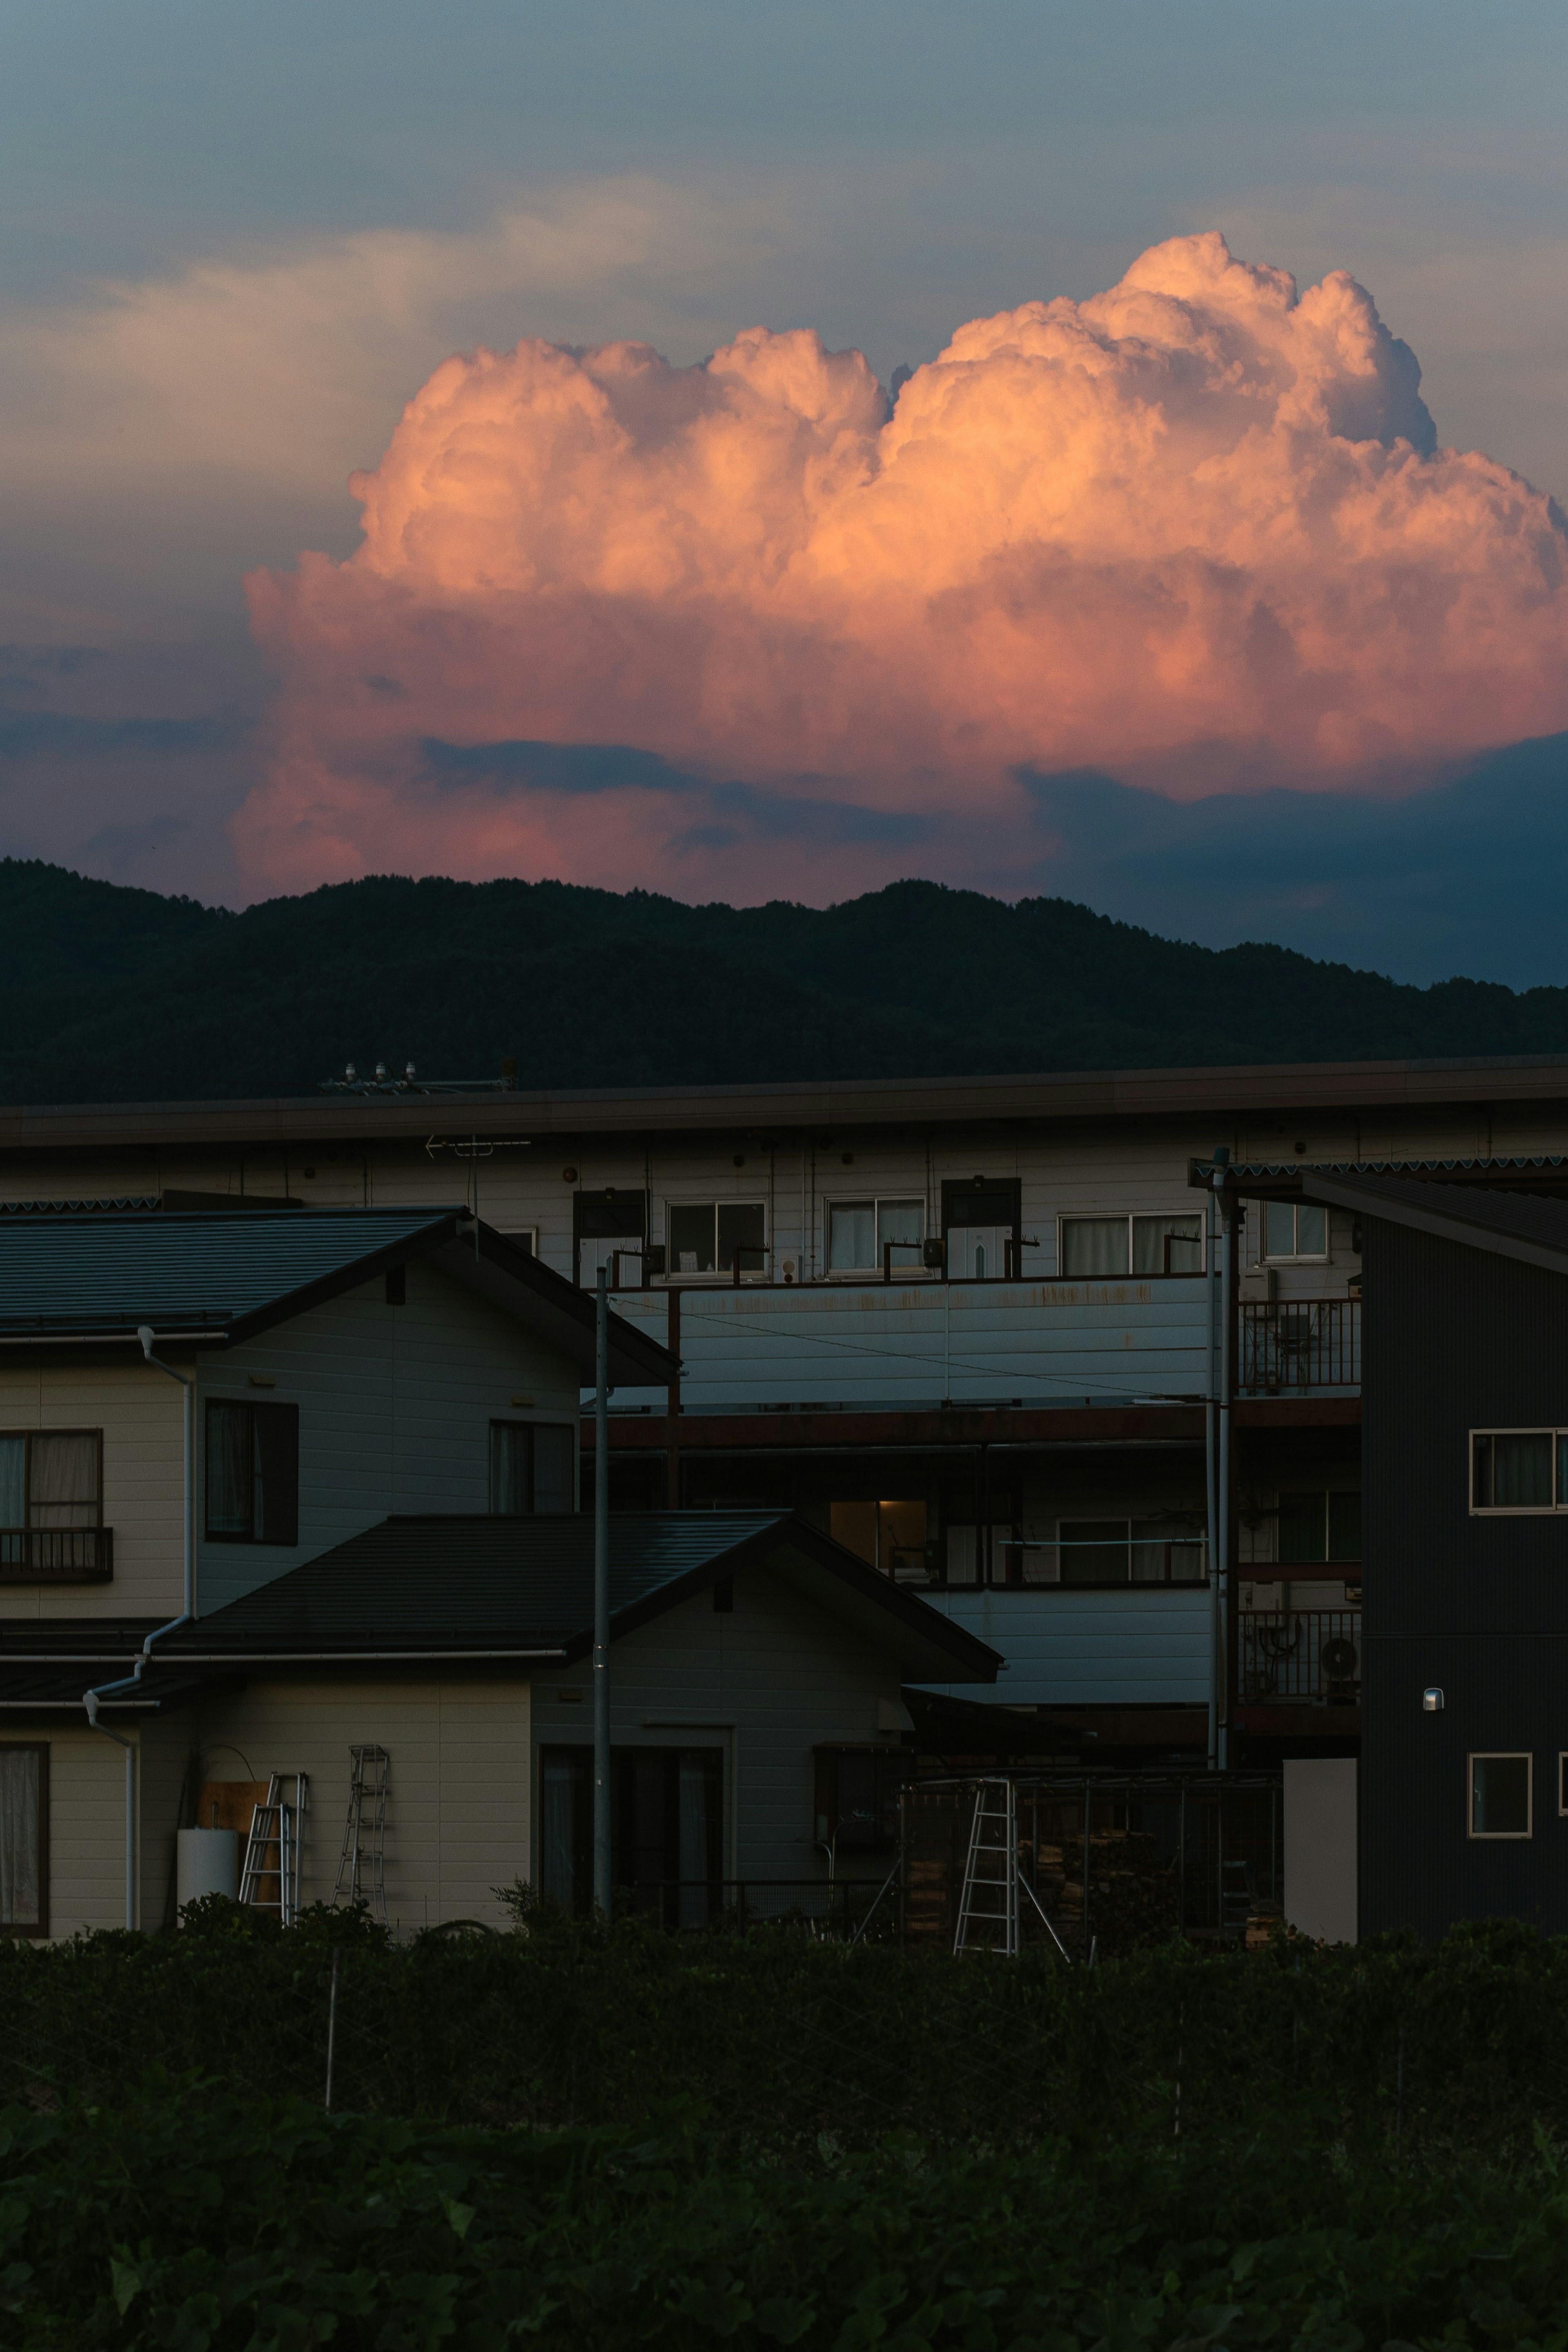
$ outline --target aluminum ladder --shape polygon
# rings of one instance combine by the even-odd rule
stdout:
[[[308,1802],[309,1777],[302,1772],[270,1774],[266,1800],[254,1806],[242,1870],[238,1900],[260,1911],[276,1913],[284,1927],[293,1924],[299,1913],[300,1831]],[[286,1781],[293,1781],[293,1801],[285,1801],[282,1790]],[[276,1895],[263,1895],[262,1886],[268,1880],[276,1885]]]
[[[1022,1948],[1022,1902],[1031,1905],[1063,1961],[1070,1958],[1058,1933],[1018,1865],[1016,1786],[1013,1779],[997,1777],[978,1780],[952,1948],[957,1953],[973,1948],[1016,1958]],[[990,1940],[981,1940],[974,1930],[1000,1931]]]
[[[384,1885],[384,1834],[390,1765],[389,1752],[378,1744],[351,1746],[351,1788],[342,1851],[332,1898],[333,1904],[366,1905],[374,1917],[384,1926],[387,1915]]]

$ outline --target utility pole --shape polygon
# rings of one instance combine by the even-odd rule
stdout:
[[[594,1589],[594,1906],[607,1921],[611,1912],[613,1864],[611,1826],[611,1759],[608,1665],[610,1635],[607,1404],[608,1399],[608,1265],[598,1268],[595,1342],[595,1564]]]

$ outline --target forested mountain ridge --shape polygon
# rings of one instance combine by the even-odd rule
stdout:
[[[40,861],[0,860],[0,1099],[12,1104],[302,1095],[344,1066],[413,1062],[428,1077],[490,1077],[514,1054],[522,1089],[890,1077],[1248,1063],[1484,1056],[1568,1051],[1568,987],[1515,991],[1458,978],[1424,990],[1265,944],[1217,951],[1165,940],[1062,898],[1004,901],[926,882],[904,882],[823,910],[781,902],[744,909],[544,882],[370,878],[231,911],[88,879]]]

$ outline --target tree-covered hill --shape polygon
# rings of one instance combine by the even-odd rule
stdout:
[[[12,1103],[306,1094],[345,1064],[414,1063],[429,1077],[493,1076],[510,1053],[524,1088],[927,1076],[1279,1061],[1468,1056],[1568,1051],[1568,988],[1510,989],[1458,979],[1424,990],[1265,944],[1218,951],[1167,940],[1060,898],[1011,904],[925,882],[905,882],[821,911],[784,902],[741,909],[562,885],[375,877],[230,912],[88,879],[35,860],[0,860],[0,1098]]]

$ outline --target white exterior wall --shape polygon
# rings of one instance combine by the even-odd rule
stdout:
[[[114,1565],[112,1581],[80,1585],[0,1580],[0,1620],[175,1615],[180,1609],[183,1580],[181,1529],[184,1465],[184,1392],[174,1379],[128,1354],[120,1362],[92,1365],[0,1363],[0,1431],[101,1429],[103,1521],[113,1529]]]
[[[204,1612],[233,1600],[396,1512],[484,1512],[488,1507],[489,1424],[492,1418],[577,1424],[579,1393],[576,1367],[432,1265],[415,1260],[407,1267],[405,1305],[388,1307],[381,1277],[202,1363],[201,1398],[290,1403],[300,1406],[300,1543],[290,1548],[199,1541],[199,1597]],[[252,1376],[276,1383],[258,1390]]]
[[[473,1917],[501,1925],[505,1917],[490,1890],[531,1874],[531,1691],[526,1679],[431,1678],[426,1679],[258,1679],[239,1694],[206,1701],[193,1729],[204,1754],[202,1778],[266,1780],[272,1771],[308,1773],[310,1787],[300,1852],[300,1900],[304,1904],[332,1899],[349,1803],[352,1744],[379,1743],[391,1755],[384,1848],[388,1921],[406,1933],[449,1919]]]

